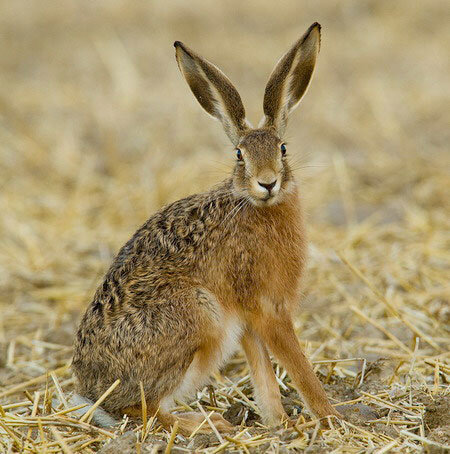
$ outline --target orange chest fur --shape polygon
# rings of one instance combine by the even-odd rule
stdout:
[[[306,241],[300,218],[294,221],[290,218],[289,223],[271,221],[273,222],[267,226],[265,233],[265,241],[266,247],[256,247],[254,251],[255,257],[254,278],[254,285],[253,292],[261,299],[267,299],[280,302],[286,300],[292,300],[297,295],[300,278],[304,269],[305,259],[305,251]]]
[[[280,209],[274,209],[250,219],[246,222],[242,223],[235,237],[230,239],[230,244],[224,244],[223,248],[228,250],[223,255],[224,259],[219,268],[213,284],[229,305],[237,305],[239,309],[248,309],[253,310],[260,306],[261,300],[279,302],[295,300],[299,289],[299,283],[305,264],[305,255],[306,242],[302,224],[300,208],[293,203]]]

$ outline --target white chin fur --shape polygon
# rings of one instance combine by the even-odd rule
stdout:
[[[256,206],[261,207],[273,206],[277,204],[281,201],[281,198],[278,193],[276,196],[271,197],[268,199],[258,199],[250,196],[250,200],[252,204]]]

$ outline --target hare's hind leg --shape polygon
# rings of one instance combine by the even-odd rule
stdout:
[[[205,330],[202,342],[177,389],[170,395],[166,396],[160,403],[160,412],[158,417],[163,426],[172,425],[177,419],[181,430],[189,435],[202,424],[198,433],[212,432],[211,424],[220,432],[230,432],[234,427],[219,414],[215,413],[209,416],[209,421],[205,421],[203,413],[188,412],[171,415],[169,411],[175,400],[180,400],[190,396],[207,382],[211,374],[232,354],[239,344],[241,325],[234,317],[224,316],[220,320],[212,319],[212,323]]]
[[[234,427],[220,415],[215,413],[209,416],[209,421],[205,421],[204,414],[195,412],[186,412],[174,414],[170,413],[171,408],[174,404],[175,399],[181,399],[191,394],[202,386],[207,381],[215,363],[217,366],[220,353],[217,343],[213,342],[209,342],[197,351],[192,362],[185,373],[183,378],[177,389],[175,389],[172,394],[165,396],[157,406],[154,402],[147,402],[147,415],[156,415],[158,420],[165,429],[170,431],[175,422],[178,422],[178,431],[185,436],[189,436],[195,431],[198,433],[208,433],[212,431],[211,423],[219,432],[231,432]],[[133,417],[142,417],[142,409],[141,405],[136,405],[125,408],[121,412]]]
[[[157,418],[165,428],[170,428],[177,420],[180,432],[190,435],[203,422],[199,433],[211,432],[212,428],[208,422],[204,422],[204,416],[200,413],[190,412],[175,414],[171,414],[170,410],[174,405],[175,400],[184,400],[191,396],[207,382],[211,373],[215,370],[232,354],[239,344],[242,325],[236,317],[225,313],[223,309],[212,294],[202,289],[197,289],[189,300],[190,309],[196,313],[195,351],[190,362],[177,379],[177,384],[155,399],[147,399],[147,406],[157,411]],[[230,431],[234,427],[218,414],[212,414],[209,419],[218,431]],[[141,416],[141,407],[139,404],[122,411],[130,415]],[[166,352],[165,362],[170,362],[176,354],[176,350],[182,348],[181,343],[171,355]],[[161,376],[159,381],[166,382],[165,376]],[[184,308],[189,303],[185,299]],[[182,324],[183,320],[179,317]]]

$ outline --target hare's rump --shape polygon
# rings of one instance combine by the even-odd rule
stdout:
[[[150,407],[168,409],[172,404],[174,398],[180,398],[191,392],[209,377],[210,372],[230,353],[230,335],[238,340],[239,327],[230,316],[225,316],[221,307],[210,293],[202,289],[190,289],[172,293],[170,299],[162,299],[137,308],[128,305],[114,313],[97,313],[94,304],[88,310],[76,341],[73,367],[78,384],[77,392],[95,402],[118,378],[122,382],[102,405],[108,411],[116,413],[127,407],[141,404],[140,382],[142,382],[146,399]]]

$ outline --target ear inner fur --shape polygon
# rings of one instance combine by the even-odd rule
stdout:
[[[263,126],[274,126],[281,136],[284,132],[287,121],[287,117],[291,111],[295,109],[306,92],[313,74],[317,55],[320,47],[320,25],[315,22],[307,31],[278,62],[273,71],[267,84],[264,98],[263,107],[265,116],[263,120]]]
[[[207,113],[222,122],[225,131],[234,145],[238,143],[240,138],[248,128],[245,116],[245,110],[242,101],[238,92],[231,82],[221,70],[211,63],[196,54],[181,42],[177,41],[175,44],[177,61],[181,71],[196,98]]]

